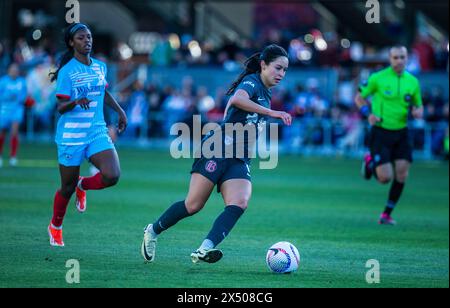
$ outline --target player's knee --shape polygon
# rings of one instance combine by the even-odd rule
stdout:
[[[239,207],[245,211],[248,207],[249,202],[249,198],[245,197],[241,197],[228,204],[231,204]]]
[[[203,208],[205,204],[202,202],[194,200],[186,200],[185,203],[186,208],[189,214],[192,215],[197,213]]]
[[[119,182],[120,177],[120,173],[118,172],[109,172],[105,174],[102,174],[102,180],[105,185],[105,186],[109,187],[114,186]]]
[[[76,184],[70,184],[68,185],[62,185],[61,190],[60,188],[60,193],[64,198],[69,199],[70,199],[75,192],[76,188]]]
[[[380,174],[382,175],[378,175],[378,181],[382,184],[389,184],[392,180],[392,176],[388,174]]]
[[[406,181],[409,175],[409,172],[407,171],[401,171],[403,172],[399,172],[396,176],[396,180],[401,183],[407,182]]]

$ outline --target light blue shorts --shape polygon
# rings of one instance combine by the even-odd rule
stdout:
[[[0,129],[5,129],[10,128],[13,123],[22,123],[24,115],[24,109],[25,108],[21,107],[6,113],[1,113],[0,111]]]
[[[89,144],[79,145],[74,146],[72,145],[58,145],[58,158],[59,164],[64,166],[69,167],[81,166],[82,162],[86,159],[88,160],[94,155],[107,150],[111,150],[115,149],[114,145],[110,137],[105,133],[98,137]]]

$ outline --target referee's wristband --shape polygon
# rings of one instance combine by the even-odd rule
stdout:
[[[367,105],[363,105],[360,109],[360,112],[362,116],[367,117],[369,116],[371,112],[371,108]]]

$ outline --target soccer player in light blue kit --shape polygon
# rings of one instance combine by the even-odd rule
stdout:
[[[106,64],[90,57],[93,42],[91,32],[85,24],[76,23],[69,26],[65,32],[65,42],[68,50],[63,56],[58,70],[50,74],[57,83],[56,95],[58,99],[57,109],[61,116],[58,122],[55,140],[57,144],[61,178],[61,188],[55,194],[53,216],[48,228],[51,246],[64,246],[62,234],[62,224],[70,198],[76,191],[76,206],[79,212],[84,212],[86,208],[86,190],[98,190],[116,185],[120,176],[120,166],[118,156],[112,141],[108,134],[108,130],[104,118],[103,107],[105,102],[119,114],[119,133],[125,130],[127,123],[127,118],[124,111],[107,90],[108,84],[106,80],[107,72]],[[100,172],[91,177],[80,177],[80,164],[87,158]]]
[[[3,164],[2,156],[4,143],[8,129],[10,130],[10,159],[9,163],[12,167],[17,165],[17,152],[19,145],[19,128],[24,116],[24,105],[27,95],[27,88],[25,79],[19,75],[19,66],[15,63],[13,63],[9,66],[7,75],[0,79],[0,168]]]

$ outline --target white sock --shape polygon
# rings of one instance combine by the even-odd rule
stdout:
[[[210,249],[214,248],[214,244],[211,240],[207,239],[205,239],[199,248],[199,250],[206,249]]]

